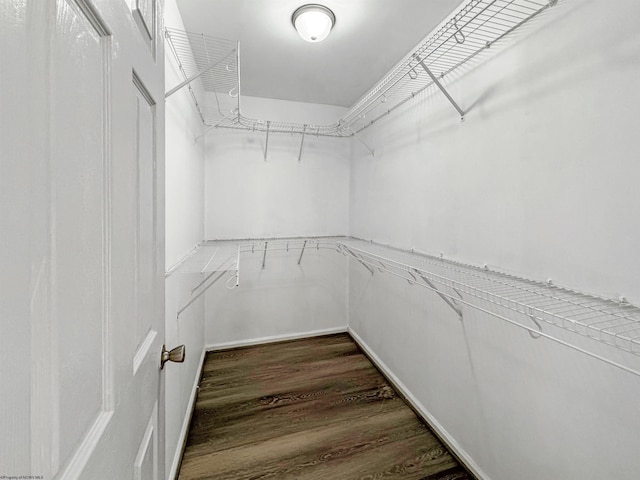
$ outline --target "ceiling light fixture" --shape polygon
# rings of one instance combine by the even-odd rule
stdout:
[[[302,6],[295,10],[292,16],[292,22],[301,37],[307,42],[316,43],[320,42],[326,38],[335,24],[335,14],[328,8],[318,4],[308,4]]]

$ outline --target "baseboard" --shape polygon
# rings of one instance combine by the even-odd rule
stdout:
[[[177,480],[179,470],[186,445],[189,428],[196,402],[199,384],[201,379],[206,349],[203,349],[200,358],[198,370],[194,382],[191,395],[188,404],[187,414],[185,416],[178,441],[176,450],[169,474],[166,478]]]
[[[441,439],[464,466],[474,475],[480,480],[491,480],[467,453],[447,431],[402,382],[373,351],[353,329],[349,327],[348,332],[352,338],[398,392],[403,396],[413,409],[422,419]]]
[[[314,337],[348,332],[348,328],[345,326],[335,328],[319,330],[274,336],[270,336],[231,342],[227,342],[209,345],[204,348],[208,351],[217,351],[249,346],[287,341]]]

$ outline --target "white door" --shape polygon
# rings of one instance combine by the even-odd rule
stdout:
[[[129,479],[152,480],[164,479],[163,387],[160,358],[164,335],[164,79],[161,0],[1,0],[0,5],[0,128],[0,240],[1,336],[0,371],[3,394],[0,418],[0,477],[20,476],[47,479]]]

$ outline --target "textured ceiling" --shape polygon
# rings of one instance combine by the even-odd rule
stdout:
[[[325,0],[321,3],[332,9],[336,16],[336,24],[330,36],[324,42],[315,44],[305,42],[297,34],[291,23],[291,15],[296,8],[308,2],[301,0],[177,0],[187,31],[236,40],[240,41],[241,85],[243,95],[343,106],[350,106],[398,62],[436,26],[460,4],[462,0]]]

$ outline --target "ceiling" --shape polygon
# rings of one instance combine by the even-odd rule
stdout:
[[[309,2],[302,0],[177,0],[178,5],[187,31],[240,41],[241,87],[243,95],[350,107],[462,2],[459,0],[322,0],[322,4],[331,9],[336,15],[336,25],[327,39],[320,43],[307,43],[299,37],[291,22],[292,13],[298,7]]]

